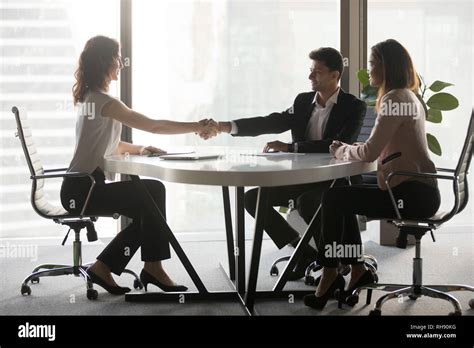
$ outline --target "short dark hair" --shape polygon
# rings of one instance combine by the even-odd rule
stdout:
[[[322,47],[312,51],[309,54],[309,59],[321,61],[328,67],[330,71],[339,71],[339,80],[341,77],[344,69],[343,64],[343,58],[340,52],[334,48],[328,47]]]

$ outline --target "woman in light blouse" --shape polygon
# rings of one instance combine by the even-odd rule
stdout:
[[[75,74],[76,82],[73,87],[74,104],[80,106],[76,126],[76,146],[68,171],[91,173],[96,182],[84,214],[95,216],[110,216],[117,214],[129,217],[133,221],[117,234],[97,258],[96,262],[87,270],[90,280],[116,296],[129,292],[130,288],[118,286],[111,274],[120,275],[137,250],[141,247],[141,258],[145,265],[140,275],[146,291],[149,283],[153,284],[165,291],[186,291],[187,287],[175,283],[162,267],[162,260],[170,258],[169,241],[162,226],[166,217],[166,188],[159,180],[142,180],[161,212],[159,217],[153,216],[147,203],[147,196],[137,182],[127,181],[107,183],[105,179],[113,180],[112,176],[103,170],[103,160],[105,156],[128,153],[132,155],[145,155],[151,153],[164,153],[164,151],[152,146],[144,146],[128,143],[120,140],[122,125],[156,134],[173,134],[196,133],[205,138],[215,135],[217,131],[217,123],[211,120],[203,120],[199,122],[184,122],[152,119],[127,107],[124,103],[108,94],[110,82],[118,79],[119,72],[123,67],[120,54],[120,45],[116,40],[103,36],[97,36],[88,40],[80,56],[78,67]],[[64,179],[61,189],[61,202],[65,209],[72,213],[80,213],[92,183],[88,177],[72,177]]]
[[[406,171],[430,173],[436,173],[435,166],[429,157],[425,132],[425,111],[417,95],[419,86],[418,77],[409,54],[397,40],[390,39],[379,43],[372,47],[370,58],[370,84],[379,89],[376,106],[377,116],[373,130],[368,140],[364,143],[347,144],[336,141],[331,145],[330,152],[338,159],[367,161],[371,162],[377,160],[377,185],[359,185],[336,187],[330,189],[323,195],[321,212],[322,220],[321,236],[318,242],[318,263],[323,266],[321,279],[314,294],[305,296],[304,301],[306,305],[316,309],[322,309],[336,289],[344,290],[342,297],[347,296],[356,288],[374,282],[374,274],[366,268],[361,258],[363,254],[360,234],[355,214],[364,215],[370,218],[395,218],[396,214],[385,183],[388,173],[395,171]],[[426,218],[435,214],[440,204],[440,197],[436,180],[402,176],[394,176],[389,183],[403,218]],[[338,262],[352,265],[349,283],[345,287],[345,280],[337,271]],[[342,258],[335,252],[334,246],[354,246],[338,250],[357,251],[356,255],[345,254]]]

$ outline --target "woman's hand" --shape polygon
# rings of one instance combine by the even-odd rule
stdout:
[[[330,146],[329,149],[330,154],[336,157],[335,154],[338,149],[343,145],[343,143],[337,140],[334,140]]]
[[[330,145],[329,150],[330,154],[332,154],[335,158],[340,159],[344,159],[343,146],[348,146],[348,144],[342,142],[337,140],[334,140],[332,144]]]
[[[154,153],[158,153],[156,154],[163,155],[167,153],[167,152],[161,149],[157,148],[153,146],[146,146],[148,147],[142,146],[139,153],[141,155],[148,155]]]

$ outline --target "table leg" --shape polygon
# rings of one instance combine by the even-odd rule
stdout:
[[[286,284],[288,278],[288,274],[293,270],[297,260],[299,259],[302,253],[304,248],[308,245],[310,240],[314,234],[314,229],[316,226],[316,218],[320,212],[321,204],[320,204],[314,215],[303,236],[300,240],[291,257],[279,278],[277,282],[273,288],[273,291],[277,292],[281,292]],[[331,182],[330,189],[335,185],[336,179]]]
[[[239,294],[242,296],[244,295],[246,290],[245,285],[245,226],[244,193],[244,187],[236,187],[235,206],[235,231],[236,235],[237,247],[235,250],[236,278],[236,288]]]
[[[234,242],[232,226],[232,220],[230,204],[230,200],[229,189],[226,185],[222,187],[223,196],[223,200],[225,221],[227,248],[228,257],[229,273],[230,280],[235,281],[235,259]]]
[[[140,180],[139,176],[131,175],[132,180],[139,183],[145,195],[149,200],[145,204],[145,208],[150,210],[150,212],[155,217],[160,229],[168,235],[169,241],[174,250],[200,293],[206,293],[208,292],[202,281],[183,250],[180,245],[167,223],[144,183]]]
[[[258,271],[260,260],[263,234],[267,203],[268,205],[268,189],[261,186],[258,190],[256,209],[255,231],[252,251],[251,260],[247,290],[245,297],[245,304],[250,313],[254,313],[254,304],[256,293],[256,289],[258,277]]]

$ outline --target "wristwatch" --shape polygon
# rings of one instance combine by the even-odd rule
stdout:
[[[289,144],[289,152],[296,153],[298,153],[298,144],[299,143],[295,142],[291,144]]]

